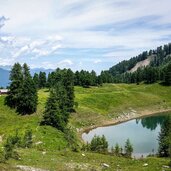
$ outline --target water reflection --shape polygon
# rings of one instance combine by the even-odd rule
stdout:
[[[166,115],[162,116],[164,115],[155,115],[157,116],[152,116],[144,118],[138,119],[136,119],[136,123],[139,124],[140,121],[144,129],[145,128],[152,130],[151,131],[156,129],[158,127],[156,126],[161,126],[166,118]]]
[[[167,118],[168,114],[159,114],[161,115],[157,115],[138,119],[128,121],[128,122],[123,123],[116,125],[108,126],[104,127],[100,127],[92,130],[88,133],[84,133],[82,136],[85,142],[90,142],[94,135],[98,135],[100,136],[105,135],[106,138],[109,144],[109,149],[117,143],[121,146],[124,147],[125,141],[129,138],[131,142],[133,145],[134,150],[133,155],[137,157],[140,157],[141,155],[146,156],[150,154],[154,154],[157,153],[158,149],[158,137],[160,130],[161,126],[166,118]]]

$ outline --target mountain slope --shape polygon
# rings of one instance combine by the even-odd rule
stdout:
[[[155,55],[152,55],[150,56],[146,59],[142,61],[136,63],[136,65],[128,71],[128,72],[132,73],[136,71],[137,71],[138,68],[142,68],[150,65],[151,62],[154,61]]]
[[[149,52],[146,51],[142,53],[135,57],[130,58],[132,59],[122,61],[115,65],[109,69],[109,73],[113,75],[111,76],[115,76],[114,77],[130,71],[131,73],[136,71],[139,67],[146,66],[158,67],[161,66],[168,64],[171,60],[171,43],[168,44],[163,46],[157,47],[158,48],[154,50],[150,50]]]

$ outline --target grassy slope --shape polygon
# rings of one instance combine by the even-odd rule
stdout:
[[[4,101],[4,96],[0,96],[0,136],[3,136],[3,140],[10,134],[14,133],[15,129],[18,128],[20,133],[24,132],[25,129],[29,127],[32,128],[34,137],[34,146],[32,149],[19,149],[18,151],[21,156],[21,161],[10,160],[5,164],[0,164],[0,170],[16,170],[12,167],[18,164],[53,170],[72,170],[72,168],[77,168],[81,167],[88,171],[91,168],[101,169],[101,163],[107,163],[111,166],[109,170],[115,170],[117,165],[119,164],[123,170],[161,170],[161,166],[167,164],[169,160],[155,158],[149,159],[145,159],[145,161],[133,160],[126,160],[128,159],[92,153],[85,153],[85,157],[80,153],[74,153],[65,149],[67,143],[65,140],[63,133],[53,128],[46,126],[38,126],[41,120],[44,107],[48,94],[44,89],[39,92],[39,104],[37,113],[29,116],[20,116],[16,114],[14,110],[9,109],[8,107],[3,105]],[[171,96],[169,92],[171,92],[171,87],[163,87],[156,84],[154,85],[127,85],[123,84],[119,85],[113,85],[109,84],[99,88],[93,88],[87,89],[76,87],[76,100],[79,104],[79,106],[76,113],[72,115],[70,122],[74,127],[81,127],[88,126],[97,122],[100,122],[104,119],[108,119],[126,110],[130,107],[138,111],[147,109],[162,108],[166,108],[171,107]],[[146,168],[141,166],[146,162],[150,165]],[[44,142],[36,146],[35,142]],[[47,151],[45,155],[42,154],[43,151]]]
[[[79,127],[85,127],[96,124],[98,125],[102,124],[106,120],[110,120],[110,119],[122,114],[124,112],[130,112],[132,109],[136,111],[137,115],[143,112],[155,112],[171,108],[171,87],[167,87],[161,86],[157,84],[150,85],[146,85],[142,84],[143,85],[127,84],[107,84],[102,87],[98,88],[96,87],[87,89],[80,87],[75,87],[76,93],[76,101],[80,104],[77,110],[77,114],[73,115],[72,122]]]

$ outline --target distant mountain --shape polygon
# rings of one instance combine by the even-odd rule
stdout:
[[[10,82],[9,79],[10,72],[11,68],[11,66],[0,66],[0,87],[4,87],[8,86],[9,82]],[[39,73],[41,71],[46,73],[47,76],[49,74],[47,73],[54,71],[51,69],[37,68],[33,68],[35,69],[30,69],[30,72],[33,77],[34,73]]]
[[[4,69],[0,68],[0,87],[6,87],[8,85],[9,81],[9,71]]]
[[[10,65],[0,65],[0,69],[1,68],[5,70],[11,70],[12,66]]]

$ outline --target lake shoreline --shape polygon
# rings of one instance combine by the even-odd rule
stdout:
[[[93,129],[97,128],[98,127],[104,127],[108,126],[115,125],[129,121],[134,119],[138,119],[143,117],[148,116],[156,115],[162,113],[166,113],[171,112],[171,108],[167,109],[164,109],[156,111],[151,111],[147,110],[140,112],[138,112],[132,115],[130,112],[128,115],[123,116],[121,115],[122,117],[113,118],[112,120],[107,120],[101,123],[102,124],[94,125],[90,126],[86,128],[81,128],[79,131],[79,135],[81,136],[81,140],[83,140],[82,138],[82,134],[85,133],[87,133]]]

